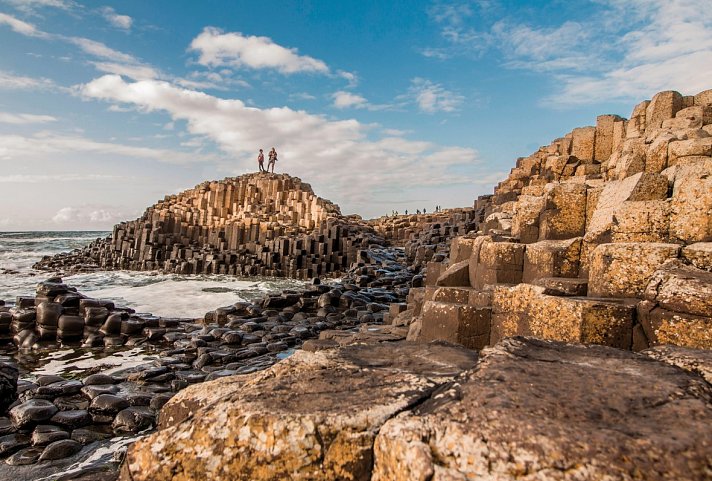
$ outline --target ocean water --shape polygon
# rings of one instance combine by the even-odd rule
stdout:
[[[269,292],[303,287],[305,282],[287,279],[261,278],[241,278],[223,275],[198,275],[186,276],[153,272],[107,271],[72,275],[63,277],[64,282],[77,288],[80,292],[92,297],[112,300],[118,305],[134,308],[137,312],[148,313],[164,317],[201,318],[205,313],[218,307],[241,301],[257,300]],[[0,299],[11,302],[18,296],[33,296],[37,283],[51,276],[51,272],[35,271],[31,266],[45,255],[51,255],[83,247],[96,238],[108,236],[108,232],[91,231],[75,232],[0,232]]]

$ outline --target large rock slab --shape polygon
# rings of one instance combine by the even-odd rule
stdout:
[[[439,386],[475,364],[477,353],[461,348],[439,344],[392,343],[387,345],[350,346],[342,349],[313,352],[299,351],[288,359],[263,372],[226,378],[189,387],[173,398],[161,411],[162,430],[136,443],[128,452],[123,470],[123,480],[273,480],[277,479],[368,480],[371,476],[373,441],[383,423],[396,414],[424,400]]]
[[[513,338],[485,351],[477,369],[469,372],[411,411],[402,413],[381,427],[375,446],[374,481],[445,480],[485,479],[490,480],[698,480],[709,479],[709,463],[712,450],[712,431],[708,428],[712,418],[712,389],[699,377],[641,355],[598,346],[586,346]]]
[[[665,309],[700,316],[712,316],[712,273],[693,267],[687,266],[678,260],[673,260],[668,262],[655,272],[645,290],[644,295],[646,300],[653,301]]]
[[[424,305],[422,313],[422,325],[420,334],[417,340],[421,342],[427,342],[435,340],[442,340],[459,344],[472,349],[481,349],[490,343],[491,308],[465,304],[445,302],[428,301]]]

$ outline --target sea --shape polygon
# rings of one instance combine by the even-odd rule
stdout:
[[[242,278],[224,275],[194,275],[162,274],[157,272],[101,271],[64,276],[63,281],[89,297],[112,300],[118,305],[132,308],[141,313],[150,313],[157,316],[183,318],[202,318],[207,311],[241,301],[253,301],[263,297],[266,293],[303,287],[305,282],[288,279],[264,278]],[[17,296],[33,296],[38,283],[54,274],[32,269],[32,265],[46,255],[52,255],[83,247],[95,239],[108,236],[110,232],[96,231],[44,231],[40,232],[0,232],[0,299],[12,304]]]

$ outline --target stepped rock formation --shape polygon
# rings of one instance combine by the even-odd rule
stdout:
[[[96,241],[78,253],[45,258],[34,267],[43,269],[84,268],[154,270],[184,274],[215,274],[285,276],[304,279],[343,270],[357,260],[359,248],[384,242],[356,216],[342,217],[338,206],[315,195],[310,185],[286,174],[255,173],[213,182],[205,182],[180,194],[168,196],[151,207],[138,219],[116,225],[110,238]]]
[[[578,128],[527,157],[518,159],[508,178],[497,186],[493,196],[479,198],[475,205],[485,211],[477,232],[453,239],[448,263],[429,262],[424,289],[412,291],[407,309],[415,316],[408,338],[421,341],[442,339],[478,349],[517,334],[562,341],[600,344],[639,351],[652,345],[667,344],[712,349],[712,89],[691,97],[671,91],[662,92],[636,106],[629,120],[613,115],[598,116],[596,126]]]

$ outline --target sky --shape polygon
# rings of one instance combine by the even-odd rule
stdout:
[[[712,11],[707,0],[583,0],[515,2],[493,0],[445,1],[389,0],[163,1],[0,0],[0,230],[106,230],[119,221],[136,218],[155,201],[203,182],[256,171],[257,150],[275,147],[279,153],[277,169],[310,183],[317,194],[341,205],[342,212],[370,218],[396,211],[468,206],[504,178],[517,160],[579,126],[595,124],[595,116],[610,113],[628,117],[634,105],[661,90],[677,90],[687,96],[712,87]]]

